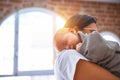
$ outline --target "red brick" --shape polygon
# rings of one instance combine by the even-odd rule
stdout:
[[[113,28],[112,30],[111,26],[115,26],[120,27],[120,4],[113,3],[95,2],[86,1],[82,0],[83,1],[79,0],[0,0],[0,12],[2,16],[3,19],[6,16],[4,15],[8,15],[13,12],[10,11],[13,10],[15,11],[22,8],[31,7],[36,7],[36,6],[41,8],[42,7],[50,10],[65,17],[67,19],[73,15],[77,13],[83,13],[88,14],[94,16],[98,18],[98,23],[97,23],[101,30],[109,30],[109,28],[112,32]],[[120,32],[120,30],[117,28],[115,28],[115,30]],[[117,31],[116,33],[118,33]],[[46,6],[43,6],[44,5]],[[116,30],[117,29],[119,30]]]
[[[0,2],[0,7],[6,8],[7,7],[8,8],[12,6],[11,4],[6,3],[2,2],[1,4]]]
[[[10,2],[13,2],[18,3],[23,1],[21,0],[10,0]]]
[[[3,10],[3,8],[0,8],[0,12],[4,11]]]
[[[29,2],[25,2],[24,4],[23,2],[23,7],[26,7],[33,6],[33,3]]]

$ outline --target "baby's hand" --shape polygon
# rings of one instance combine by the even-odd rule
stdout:
[[[80,51],[80,50],[82,43],[78,43],[76,46],[76,49],[79,53]]]

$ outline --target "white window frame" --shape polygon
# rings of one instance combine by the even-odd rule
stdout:
[[[15,12],[14,11],[15,17],[15,36],[14,41],[15,41],[14,56],[14,69],[13,67],[14,72],[13,75],[0,75],[0,77],[4,77],[8,76],[6,77],[11,76],[24,76],[39,75],[53,75],[54,73],[53,69],[51,70],[44,70],[30,71],[18,71],[18,37],[19,29],[18,31],[19,25],[18,27],[19,23],[19,14],[31,11],[38,11],[43,12],[49,14],[53,16],[54,21],[55,23],[56,19],[56,18],[58,15],[51,11],[43,8],[30,7],[32,8],[27,8],[19,10]],[[56,25],[54,22],[53,26],[53,33],[58,29],[55,27]],[[53,51],[54,53],[53,54],[55,55],[55,51],[53,47]],[[2,24],[2,23],[7,17],[2,21],[1,22],[0,24]]]

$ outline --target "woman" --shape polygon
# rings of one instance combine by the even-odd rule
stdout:
[[[78,52],[74,51],[76,50],[65,50],[61,51],[59,55],[57,57],[55,64],[55,73],[57,80],[120,80],[120,79],[112,74],[106,70],[102,68],[97,65],[92,63],[87,59],[83,56],[82,55],[78,55]],[[96,19],[94,17],[86,15],[81,15],[77,14],[68,19],[65,25],[63,26],[65,27],[75,29],[77,31],[81,31],[85,33],[91,33],[93,31],[97,30],[96,21]]]

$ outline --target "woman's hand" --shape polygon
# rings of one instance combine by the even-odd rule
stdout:
[[[82,43],[78,43],[76,46],[76,49],[79,53],[80,51],[80,50]]]

